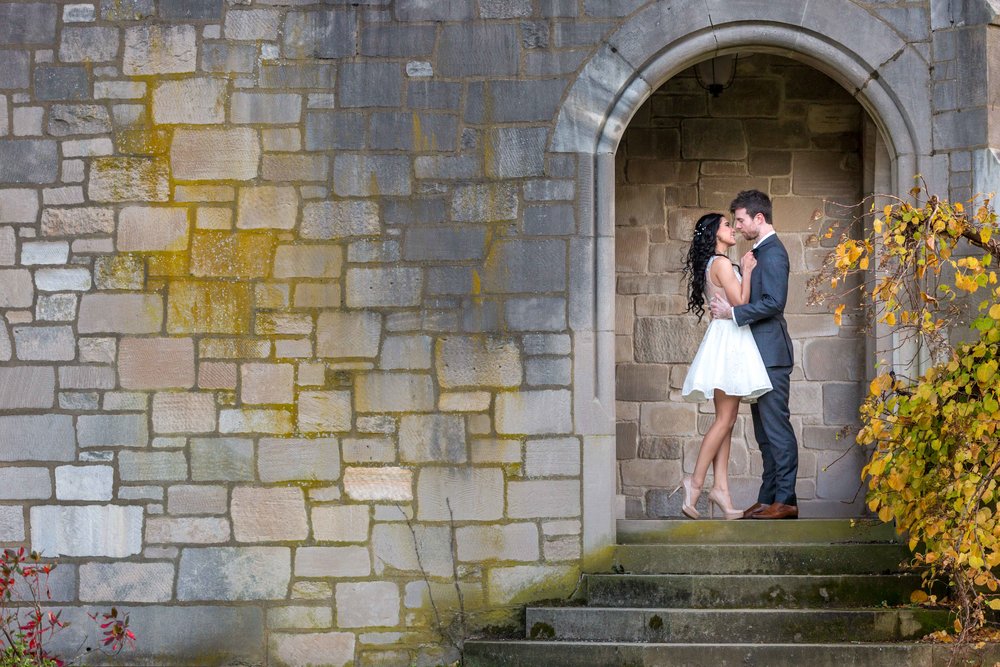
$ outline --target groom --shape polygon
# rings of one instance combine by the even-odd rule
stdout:
[[[789,418],[790,375],[794,364],[792,344],[783,314],[788,293],[789,259],[786,250],[772,227],[772,204],[767,195],[757,190],[748,190],[739,193],[730,205],[736,228],[747,240],[755,241],[752,252],[758,263],[751,275],[751,290],[749,304],[732,307],[721,294],[715,296],[710,307],[714,318],[733,319],[740,326],[749,324],[773,388],[751,406],[755,435],[763,458],[763,474],[757,502],[744,512],[743,519],[794,519],[799,517],[795,489],[798,460],[796,439]]]

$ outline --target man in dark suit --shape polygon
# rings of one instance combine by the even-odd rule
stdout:
[[[751,275],[751,290],[749,304],[732,307],[722,295],[716,295],[711,304],[712,316],[718,318],[732,318],[740,326],[749,324],[771,382],[773,389],[759,398],[751,408],[755,434],[763,459],[763,474],[757,502],[744,512],[744,519],[793,519],[799,517],[795,489],[798,462],[797,443],[790,421],[789,401],[790,377],[794,363],[792,343],[783,314],[788,293],[789,261],[787,251],[775,233],[772,224],[772,205],[767,195],[757,190],[747,190],[739,193],[730,206],[736,228],[746,239],[756,241],[751,252],[758,262]]]

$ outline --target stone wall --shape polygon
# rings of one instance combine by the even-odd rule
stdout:
[[[618,453],[621,491],[626,497],[629,518],[680,516],[680,494],[670,496],[683,475],[692,472],[702,436],[712,422],[712,404],[687,404],[679,392],[708,322],[686,312],[688,287],[681,273],[695,221],[706,211],[726,212],[736,191],[758,188],[773,197],[775,226],[790,255],[791,273],[786,315],[796,351],[790,406],[799,448],[798,496],[803,513],[809,517],[863,514],[863,493],[856,498],[862,457],[850,450],[854,440],[837,434],[854,423],[868,366],[864,337],[855,327],[838,328],[826,308],[807,305],[806,282],[828,254],[821,236],[830,224],[853,218],[862,193],[862,108],[842,87],[814,69],[781,57],[749,54],[739,59],[734,84],[715,99],[700,87],[691,68],[668,81],[645,102],[631,122],[617,154],[616,227],[617,292],[616,303]],[[744,405],[735,429],[730,468],[732,496],[739,507],[755,502],[761,466],[748,407]],[[750,246],[737,233],[738,245],[730,254],[736,261]]]
[[[838,505],[822,485],[851,486],[818,471],[840,446],[829,438],[854,383],[823,363],[830,344],[858,350],[856,338],[838,339],[828,315],[804,309],[799,286],[820,252],[806,243],[812,210],[823,197],[859,194],[856,168],[841,172],[839,159],[857,159],[856,131],[817,132],[816,124],[859,120],[857,105],[810,69],[761,57],[746,60],[734,94],[753,79],[782,100],[740,93],[750,106],[696,106],[689,76],[676,77],[641,110],[622,149],[620,297],[598,278],[612,271],[611,200],[596,174],[610,155],[596,137],[624,87],[673,40],[717,29],[807,28],[880,77],[868,90],[892,85],[919,136],[930,136],[932,102],[909,84],[928,78],[928,2],[768,3],[618,0],[104,0],[17,0],[0,6],[0,545],[29,545],[59,559],[52,604],[78,623],[63,637],[78,646],[89,609],[116,604],[130,611],[141,643],[130,664],[436,665],[457,655],[441,634],[462,596],[471,627],[514,621],[522,601],[571,593],[581,569],[608,567],[613,487],[613,408],[593,399],[613,385],[610,312],[617,307],[630,362],[619,366],[622,423],[652,427],[623,440],[622,467],[631,514],[663,513],[662,482],[678,475],[709,415],[673,411],[680,370],[699,334],[690,317],[681,317],[679,262],[687,228],[700,207],[723,208],[734,190],[761,182],[782,201],[777,217],[797,265],[793,326],[805,375],[796,375],[796,411],[809,467],[802,491],[819,512]],[[976,145],[955,140],[935,165],[967,185]],[[932,151],[901,133],[914,151],[896,156],[905,167]],[[753,478],[753,448],[736,457],[745,481]],[[677,130],[718,126],[741,140]],[[864,17],[845,31],[844,12]],[[806,91],[788,93],[795,74]]]

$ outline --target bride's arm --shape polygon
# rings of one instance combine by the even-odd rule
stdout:
[[[731,261],[724,257],[720,257],[710,266],[710,277],[713,283],[723,289],[731,306],[743,305],[749,302],[750,289],[749,280],[744,278],[744,286],[741,285],[733,270]]]

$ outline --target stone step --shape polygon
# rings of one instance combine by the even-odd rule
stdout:
[[[944,610],[929,610],[921,608],[880,609],[808,610],[736,609],[714,610],[653,608],[529,607],[526,611],[526,633],[529,639],[539,639],[669,643],[815,643],[848,641],[871,642],[890,642],[915,639],[949,625],[949,613]]]
[[[910,553],[904,544],[790,544],[768,545],[741,544],[621,545],[615,547],[615,562],[621,572],[637,574],[886,574],[899,572],[901,563],[909,559]]]
[[[902,575],[694,575],[677,574],[673,575],[585,575],[588,606],[611,607],[686,607],[704,609],[739,608],[831,608],[892,606],[910,604],[910,594],[921,586],[921,576],[908,574]]]
[[[878,667],[947,667],[952,656],[952,647],[948,645],[906,643],[882,644],[835,643],[831,644],[671,644],[533,641],[495,641],[471,640],[464,643],[464,664],[468,667],[623,667],[703,667],[707,665],[741,667]],[[988,645],[979,650],[971,649],[959,664],[965,667],[990,667],[1000,660],[1000,645]]]
[[[827,544],[834,543],[893,542],[899,541],[893,525],[874,520],[858,519],[801,519],[781,521],[665,520],[617,520],[617,544],[708,544],[729,543],[752,544]]]

